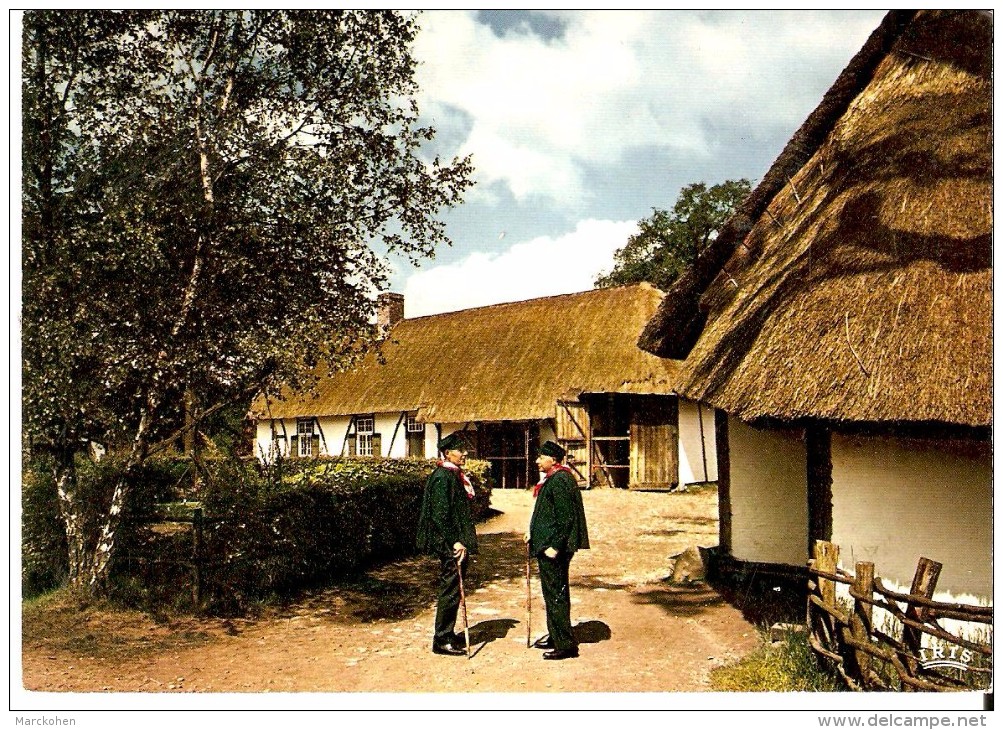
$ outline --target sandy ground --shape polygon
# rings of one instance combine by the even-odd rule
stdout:
[[[465,579],[473,658],[437,656],[429,650],[434,613],[436,564],[429,558],[412,558],[376,568],[357,580],[307,595],[290,606],[271,608],[252,619],[154,619],[146,614],[75,605],[66,597],[26,608],[23,623],[23,682],[25,690],[52,692],[381,692],[699,692],[709,690],[709,671],[751,652],[761,642],[757,630],[705,583],[674,587],[665,581],[674,555],[691,546],[717,543],[716,494],[712,489],[690,494],[638,493],[598,489],[583,493],[593,549],[580,552],[571,563],[572,618],[582,651],[579,659],[543,662],[540,650],[527,648],[527,625],[524,534],[532,501],[529,491],[497,490],[492,497],[495,514],[477,526],[482,549]],[[546,632],[542,599],[534,564],[530,622],[533,639]]]

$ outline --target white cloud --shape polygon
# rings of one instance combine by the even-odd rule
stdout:
[[[458,153],[473,153],[480,183],[504,182],[519,201],[536,195],[572,209],[585,198],[584,165],[615,166],[631,149],[660,148],[710,156],[714,141],[708,138],[707,119],[723,126],[796,128],[881,19],[880,12],[581,11],[559,13],[566,27],[562,38],[548,40],[528,33],[508,33],[499,38],[471,12],[433,11],[423,14],[415,51],[422,63],[417,73],[426,113],[445,114],[447,109],[462,109],[473,125]]]
[[[407,279],[404,288],[406,316],[413,317],[480,306],[581,291],[591,289],[598,273],[612,269],[614,252],[625,244],[628,237],[638,231],[635,221],[586,220],[579,222],[574,231],[556,238],[541,237],[518,243],[499,253],[477,252],[458,262],[436,266],[416,273]]]

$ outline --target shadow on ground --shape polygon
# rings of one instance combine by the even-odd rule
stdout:
[[[573,627],[573,633],[577,642],[581,644],[593,644],[608,640],[613,636],[610,628],[605,622],[595,620],[580,623]]]
[[[401,620],[414,617],[435,603],[438,589],[439,561],[431,557],[419,555],[400,559],[378,566],[374,566],[303,597],[285,611],[289,614],[307,612],[334,620],[349,618],[367,623],[388,620]],[[521,535],[513,533],[491,533],[478,536],[479,551],[464,572],[464,585],[468,593],[494,581],[525,577],[525,544]]]
[[[807,598],[807,579],[802,577],[760,574],[755,571],[735,571],[727,573],[713,573],[707,579],[724,600],[740,611],[745,619],[756,626],[769,626],[777,622],[800,623],[804,621]]]
[[[657,606],[666,613],[675,616],[695,616],[725,603],[724,598],[712,587],[702,581],[684,585],[675,585],[665,582],[644,586],[633,593],[632,600],[637,603]]]
[[[517,619],[493,619],[480,622],[470,627],[470,640],[471,644],[489,643],[500,639],[504,639],[512,629],[520,623]]]
[[[711,571],[706,580],[683,584],[676,584],[666,581],[643,586],[633,591],[632,599],[636,602],[658,606],[667,613],[678,616],[696,616],[713,607],[728,604],[740,611],[745,620],[757,626],[769,626],[778,622],[803,622],[806,599],[805,581],[796,577],[739,572],[724,574]]]

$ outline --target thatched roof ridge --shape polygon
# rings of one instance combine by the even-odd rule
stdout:
[[[842,115],[850,103],[872,78],[875,69],[913,17],[916,11],[899,11],[889,12],[823,97],[822,101],[796,132],[759,184],[738,207],[722,228],[714,242],[703,252],[694,266],[681,275],[669,290],[657,314],[643,330],[638,344],[642,349],[666,357],[684,359],[700,334],[706,319],[699,302],[701,296],[766,209],[772,199],[804,165],[816,151],[833,125]]]
[[[983,427],[992,423],[992,20],[981,13],[961,11],[921,11],[911,17],[838,118],[830,121],[821,142],[802,165],[781,183],[768,184],[769,200],[712,282],[699,288],[704,323],[687,361],[679,393],[712,404],[746,420],[816,418],[836,421],[941,423]],[[672,305],[664,303],[641,339],[644,347],[664,353],[667,340],[683,330],[664,321]]]
[[[642,352],[636,345],[637,334],[657,309],[663,294],[647,283],[487,306],[403,320],[396,325],[382,348],[383,364],[371,353],[357,369],[321,378],[315,396],[284,394],[284,399],[258,400],[251,410],[257,417],[285,418],[419,410],[421,420],[444,423],[476,421],[531,420],[554,418],[557,400],[585,392],[613,392],[647,394],[671,394],[679,364]]]

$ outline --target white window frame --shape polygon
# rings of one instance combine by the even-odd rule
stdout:
[[[373,445],[372,441],[375,430],[375,416],[356,416],[356,456],[362,456],[369,457],[373,456]]]
[[[313,436],[315,435],[314,426],[314,419],[297,419],[297,439],[298,445],[297,449],[299,457],[313,457]]]
[[[406,418],[406,433],[425,433],[425,424],[417,422],[417,414],[408,414]]]

